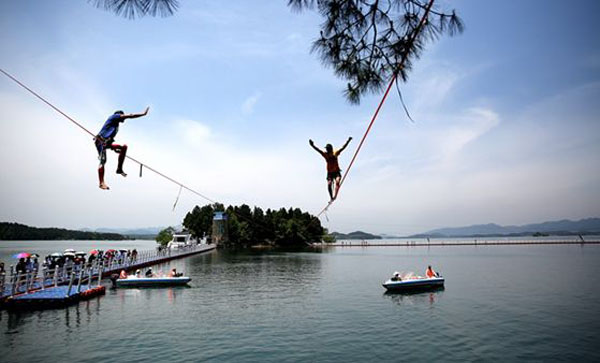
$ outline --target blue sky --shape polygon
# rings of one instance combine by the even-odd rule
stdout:
[[[0,65],[95,132],[115,109],[138,112],[150,105],[149,116],[125,122],[116,140],[129,144],[129,154],[170,175],[206,195],[227,204],[247,204],[273,208],[295,206],[316,214],[327,201],[324,160],[307,145],[310,137],[320,146],[330,142],[339,147],[349,135],[356,139],[339,160],[345,169],[381,95],[366,97],[359,106],[350,105],[341,94],[345,81],[336,78],[310,51],[311,43],[318,35],[321,20],[315,12],[293,13],[284,1],[181,1],[181,9],[174,17],[127,20],[97,9],[83,0],[44,1],[0,1]],[[335,205],[321,222],[332,230],[347,232],[359,229],[378,233],[411,234],[439,227],[484,223],[521,224],[565,218],[576,219],[600,215],[600,26],[594,17],[600,12],[600,3],[591,0],[568,3],[561,1],[467,1],[439,2],[443,8],[455,7],[467,26],[464,34],[430,43],[402,89],[415,123],[408,121],[395,93],[388,99]],[[116,154],[109,153],[107,180],[112,189],[106,193],[97,188],[97,156],[90,137],[4,77],[0,77],[0,162],[3,166],[0,176],[0,219],[39,226],[84,227],[136,227],[178,224],[192,207],[205,201],[183,191],[175,211],[171,210],[179,188],[147,172],[138,179],[136,165],[126,163],[127,179],[115,176]]]

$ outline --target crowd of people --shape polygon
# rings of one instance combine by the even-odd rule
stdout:
[[[101,262],[114,261],[119,264],[123,264],[128,262],[133,263],[137,260],[138,253],[137,249],[124,249],[118,250],[110,249],[106,251],[97,249],[91,251],[89,254],[84,252],[74,252],[74,250],[66,250],[62,253],[53,253],[46,256],[41,262],[38,254],[31,254],[27,257],[20,257],[13,270],[7,272],[23,275],[32,273],[37,276],[39,269],[48,270],[52,270],[58,268],[65,268],[68,270],[76,270],[84,266],[92,264],[97,261]],[[0,280],[4,280],[7,273],[4,261],[0,263]]]

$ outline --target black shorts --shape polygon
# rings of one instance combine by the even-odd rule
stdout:
[[[329,180],[333,180],[340,176],[341,179],[341,171],[339,170],[334,172],[328,172],[327,174],[327,178],[326,178],[329,182]]]

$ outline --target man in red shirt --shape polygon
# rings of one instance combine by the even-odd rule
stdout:
[[[313,140],[308,140],[311,147],[321,154],[326,161],[327,165],[327,173],[328,191],[332,202],[337,197],[337,193],[340,186],[341,178],[341,170],[338,163],[338,157],[341,153],[348,145],[352,138],[353,137],[349,137],[345,144],[338,151],[334,151],[333,147],[330,143],[325,146],[326,151],[323,151],[315,146]],[[335,193],[333,187],[333,183],[335,180]]]

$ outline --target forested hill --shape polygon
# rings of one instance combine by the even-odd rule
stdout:
[[[125,236],[115,233],[108,233],[88,232],[71,230],[56,228],[40,228],[32,227],[16,223],[0,222],[0,240],[126,240]]]
[[[381,239],[382,237],[380,236],[361,231],[357,231],[346,234],[337,232],[332,232],[331,235],[332,235],[338,240],[348,239],[359,240]]]

